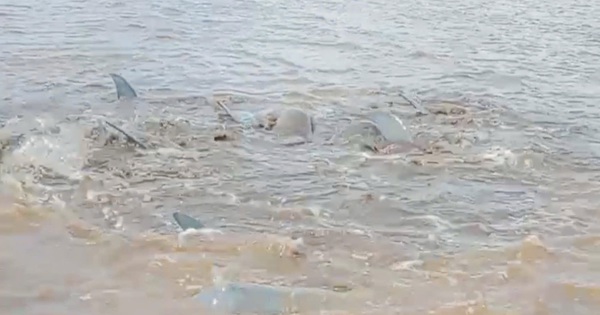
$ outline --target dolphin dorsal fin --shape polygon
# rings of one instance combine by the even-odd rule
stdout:
[[[127,81],[121,76],[117,74],[112,73],[108,74],[110,75],[115,85],[117,92],[117,97],[118,99],[125,98],[133,98],[137,97],[137,93],[135,91]]]
[[[202,229],[204,226],[201,222],[196,219],[189,216],[180,212],[173,212],[173,217],[176,222],[181,228],[184,232],[185,231],[189,229]]]

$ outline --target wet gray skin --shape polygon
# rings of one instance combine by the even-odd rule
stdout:
[[[310,141],[313,134],[315,126],[313,117],[311,116],[303,110],[298,108],[289,108],[283,110],[276,119],[275,123],[271,129],[277,134],[284,137],[300,137],[305,141]]]
[[[117,97],[118,99],[127,98],[133,98],[137,97],[137,93],[135,91],[127,81],[121,76],[117,74],[111,73],[109,73],[115,85],[117,92]]]
[[[228,282],[213,285],[203,289],[195,297],[207,311],[220,314],[282,314],[299,309],[303,311],[312,310],[319,310],[328,307],[330,302],[339,301],[346,294],[327,290],[315,288],[288,287],[238,282]],[[200,229],[205,226],[194,218],[179,212],[175,212],[172,217],[184,232],[190,229]]]
[[[391,143],[412,143],[413,139],[409,131],[401,119],[392,113],[380,111],[370,113],[366,118],[373,123],[378,129],[385,140]]]
[[[126,99],[137,98],[137,94],[131,86],[122,76],[113,73],[109,73],[115,85],[118,99]],[[124,135],[128,142],[134,143],[143,149],[148,148],[142,142],[134,137],[115,125],[107,121],[105,121],[107,125]]]
[[[199,221],[198,220],[187,215],[179,212],[175,212],[174,214],[173,212],[173,217],[176,222],[181,228],[184,232],[185,231],[189,229],[200,229],[204,227],[204,225]]]
[[[346,139],[351,141],[354,139],[359,139],[359,141],[369,141],[367,142],[381,141],[383,140],[383,136],[381,132],[377,126],[373,122],[369,121],[361,121],[359,122],[355,122],[351,124],[343,131],[341,135]]]
[[[303,140],[297,143],[302,143],[310,141],[315,130],[314,118],[305,111],[299,108],[287,108],[280,110],[268,109],[253,113],[245,111],[231,111],[221,100],[216,102],[227,114],[231,119],[245,127],[263,128],[267,130],[271,130],[276,134],[283,137],[298,137]]]
[[[376,152],[383,152],[390,151],[393,147],[394,151],[416,148],[421,148],[413,142],[414,140],[410,132],[400,118],[391,113],[383,111],[376,111],[367,115],[365,120],[352,124],[344,131],[343,136],[350,141],[357,140],[363,147]]]
[[[332,303],[342,305],[345,294],[327,290],[315,288],[287,287],[262,284],[258,284],[234,282],[213,286],[203,289],[195,298],[201,302],[208,312],[223,314],[267,314],[271,315],[282,314],[287,314],[296,311],[315,311],[335,307]]]

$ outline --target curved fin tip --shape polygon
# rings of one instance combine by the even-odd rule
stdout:
[[[172,214],[175,221],[184,231],[190,229],[200,229],[204,227],[204,226],[201,222],[196,219],[189,216],[180,212],[175,212]]]
[[[117,97],[118,99],[125,98],[133,98],[137,97],[137,94],[130,84],[128,83],[126,79],[119,75],[114,73],[109,73],[115,85],[117,92]]]

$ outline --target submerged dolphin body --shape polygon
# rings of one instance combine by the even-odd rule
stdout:
[[[110,75],[115,85],[117,92],[117,99],[128,98],[137,98],[137,94],[128,82],[121,76],[117,74],[111,73],[108,75]],[[147,146],[120,128],[113,124],[108,121],[105,121],[107,125],[111,127],[117,131],[125,136],[128,141],[133,143],[137,145],[143,149],[147,149]]]
[[[223,314],[263,314],[274,315],[285,314],[297,311],[305,312],[310,311],[317,311],[325,309],[334,308],[344,305],[346,294],[318,288],[274,286],[273,285],[235,282],[230,282],[205,288],[194,297],[205,307],[207,311]]]
[[[272,130],[282,136],[291,136],[300,137],[305,141],[309,141],[311,138],[315,130],[315,126],[313,117],[300,108],[288,108],[283,110],[277,118]]]
[[[309,114],[305,111],[299,108],[287,108],[280,110],[268,109],[253,113],[245,111],[235,112],[231,111],[222,101],[216,101],[217,105],[235,122],[245,127],[262,128],[267,130],[271,130],[277,134],[284,137],[300,137],[303,141],[291,143],[290,144],[304,143],[310,140],[315,131],[315,122],[313,116]]]
[[[382,111],[377,111],[368,115],[367,119],[377,126],[378,129],[386,141],[395,143],[412,142],[413,140],[411,135],[401,119],[394,114]]]
[[[6,125],[2,124],[0,132],[0,160],[2,156],[20,147],[23,143],[26,136],[27,131],[18,131],[15,133],[7,130]],[[133,98],[137,97],[137,93],[125,79],[119,75],[111,73],[110,75],[116,87],[118,99],[125,98]],[[148,148],[140,141],[109,121],[105,120],[104,122],[119,133],[123,134],[128,141],[133,143],[144,149]],[[62,129],[58,126],[54,126],[50,131],[52,133],[56,133]],[[67,121],[71,120],[67,117]]]
[[[323,289],[315,288],[291,287],[239,282],[223,282],[219,282],[201,290],[195,297],[207,311],[220,314],[261,314],[276,315],[299,309],[305,311],[326,308],[333,302],[338,301],[346,294]],[[194,218],[179,212],[175,212],[172,217],[184,232],[194,229],[201,229],[205,226]]]
[[[389,112],[383,111],[376,111],[366,115],[366,120],[350,125],[345,132],[346,137],[358,137],[362,146],[370,150],[378,152],[386,152],[385,148],[389,150],[393,148],[408,148],[419,147],[413,142],[413,138],[410,132],[399,117]]]

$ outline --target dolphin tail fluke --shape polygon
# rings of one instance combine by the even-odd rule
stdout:
[[[135,91],[127,81],[121,76],[117,74],[112,73],[108,74],[110,75],[116,87],[118,100],[119,99],[124,98],[133,98],[137,97],[137,93]]]
[[[124,131],[120,128],[113,124],[108,121],[105,121],[106,124],[119,132],[125,136],[128,141],[133,143],[139,146],[143,149],[147,149],[147,146],[135,138]]]
[[[177,224],[185,231],[189,229],[195,229],[197,230],[203,228],[204,226],[200,221],[180,212],[173,212],[173,217]]]

